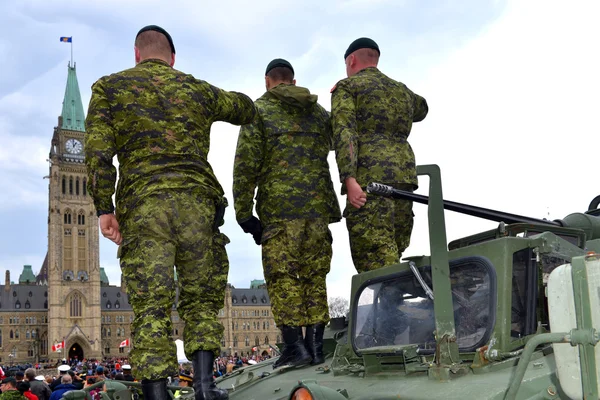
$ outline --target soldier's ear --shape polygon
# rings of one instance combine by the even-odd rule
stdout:
[[[173,67],[175,63],[175,59],[176,57],[175,53],[171,53],[171,57],[170,66]]]
[[[141,58],[140,53],[138,48],[134,46],[135,62],[136,65],[140,62]]]
[[[297,80],[293,79],[292,84],[295,85],[296,85],[296,81]]]

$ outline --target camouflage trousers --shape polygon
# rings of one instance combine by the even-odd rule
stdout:
[[[171,311],[176,300],[176,284],[179,288],[177,310],[185,325],[183,336],[185,354],[191,361],[193,353],[199,350],[207,350],[219,354],[223,328],[217,318],[218,311],[223,307],[229,266],[225,245],[229,242],[227,237],[219,232],[214,226],[216,205],[214,200],[189,193],[175,191],[145,197],[119,222],[123,236],[123,242],[119,250],[121,268],[129,300],[134,312],[134,320],[132,326],[132,348],[129,356],[134,375],[138,379],[157,379],[178,374],[176,347],[172,337]],[[177,281],[174,276],[174,265],[177,273]]]
[[[413,226],[412,201],[392,199],[368,194],[366,205],[357,210],[348,201],[344,214],[349,234],[351,253],[355,268],[360,273],[376,269],[399,262],[402,254],[409,245]]]
[[[295,219],[266,226],[262,238],[262,257],[264,273],[268,291],[271,301],[274,319],[277,326],[304,326],[321,322],[328,322],[329,318],[326,282],[326,276],[330,269],[332,254],[332,236],[328,227],[329,219]]]

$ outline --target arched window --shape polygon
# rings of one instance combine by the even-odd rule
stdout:
[[[28,328],[26,331],[26,339],[30,339],[31,335],[30,331]]]
[[[120,303],[118,299],[115,303],[115,309],[119,309],[120,307]]]
[[[37,330],[35,329],[34,328],[31,332],[31,338],[34,339],[37,337]]]
[[[17,300],[15,304],[15,308],[18,309],[22,308],[21,307],[21,304],[19,300]]]
[[[111,309],[112,307],[112,303],[109,301],[111,300],[107,301],[106,306],[107,309]]]
[[[107,337],[111,337],[111,330],[109,326],[107,329]]]
[[[71,177],[73,176],[69,177],[69,194],[72,195],[73,193],[73,177]]]
[[[80,294],[76,292],[71,295],[70,302],[70,316],[73,317],[81,317],[82,315],[82,299]]]
[[[30,309],[30,303],[28,299],[25,304],[25,309]]]
[[[12,339],[14,339],[14,333],[12,329],[11,329],[9,334],[9,338]]]
[[[225,337],[223,335],[220,342],[221,343],[221,347],[225,347],[226,343],[225,341]],[[1,336],[0,339],[1,341]]]
[[[64,176],[62,176],[62,194],[66,194],[66,177]]]
[[[101,335],[102,337],[106,337],[106,328],[102,328]]]
[[[245,346],[249,346],[250,344],[250,340],[248,336],[246,336],[245,339]]]
[[[233,347],[237,347],[238,345],[238,341],[237,336],[234,336],[233,339]],[[11,333],[12,335],[12,330]]]
[[[66,210],[64,216],[64,224],[70,225],[72,222],[71,214],[70,210]]]
[[[87,180],[85,177],[83,180],[82,188],[83,196],[87,196]]]
[[[80,182],[79,181],[79,177],[77,177],[76,180],[75,191],[75,193],[78,197],[79,193],[79,186]]]
[[[41,355],[47,355],[48,351],[48,345],[47,332],[44,332],[44,334],[42,334],[40,346],[41,347],[40,350]]]
[[[269,339],[268,336],[265,336],[264,343],[266,345],[270,344],[269,343]]]
[[[260,341],[258,336],[256,336],[255,339],[255,346],[259,346],[260,345]]]
[[[44,305],[44,309],[47,309],[48,308],[48,304],[47,300],[45,300]]]
[[[15,339],[19,339],[20,337],[20,333],[19,329],[16,329],[15,332]]]

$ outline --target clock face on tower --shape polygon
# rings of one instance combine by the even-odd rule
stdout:
[[[66,145],[65,146],[68,153],[73,154],[80,154],[82,151],[82,144],[79,140],[71,138],[66,141]]]

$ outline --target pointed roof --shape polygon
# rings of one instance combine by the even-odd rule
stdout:
[[[36,278],[36,284],[39,285],[47,285],[48,283],[48,254],[47,252],[43,263],[39,273],[38,274]]]
[[[107,276],[105,272],[105,269],[101,267],[100,270],[100,277],[101,285],[109,285],[109,281]]]
[[[85,132],[85,116],[78,83],[75,64],[72,67],[69,63],[68,70],[68,76],[63,103],[62,114],[61,112],[62,122],[61,129]]]
[[[23,271],[20,276],[19,279],[19,284],[35,284],[36,280],[36,278],[34,274],[33,273],[31,265],[24,265],[23,267]]]

